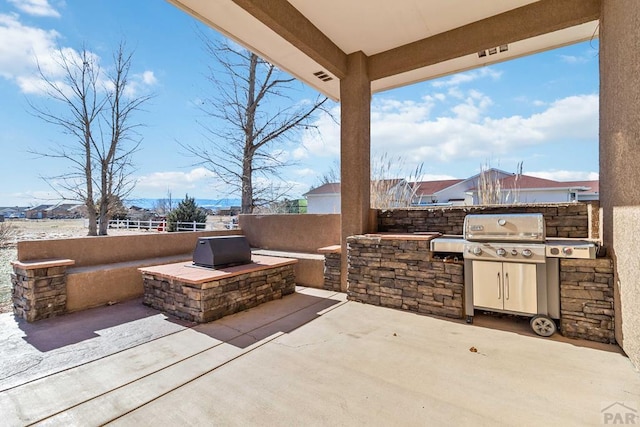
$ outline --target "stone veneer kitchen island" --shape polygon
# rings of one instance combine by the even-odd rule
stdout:
[[[282,297],[295,291],[294,265],[298,260],[286,258],[252,255],[252,263],[217,269],[194,266],[192,262],[176,263],[138,269],[143,273],[144,293],[144,303],[154,308],[183,319],[201,323],[213,321],[227,315],[239,312]]]
[[[459,258],[450,256],[441,257],[430,251],[430,240],[436,237],[438,233],[379,233],[352,236],[347,239],[348,255],[348,298],[354,301],[391,308],[456,319],[464,318],[464,265],[461,253]],[[560,292],[560,323],[559,331],[563,336],[605,343],[615,343],[614,331],[613,274],[612,260],[606,258],[591,259],[561,259],[559,276]]]
[[[464,314],[463,302],[464,288],[463,266],[462,259],[435,259],[428,243],[438,234],[369,234],[349,237],[347,241],[348,247],[348,277],[349,281],[348,298],[355,301],[421,313],[452,318],[462,318]]]

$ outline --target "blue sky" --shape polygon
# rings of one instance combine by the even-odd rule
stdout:
[[[145,126],[139,130],[143,145],[134,158],[138,183],[132,198],[164,198],[169,190],[175,197],[190,196],[210,199],[229,196],[228,190],[209,172],[193,163],[176,141],[195,143],[205,140],[196,121],[204,119],[196,104],[211,89],[205,78],[208,61],[195,28],[205,28],[183,12],[164,1],[103,0],[0,0],[0,206],[31,205],[55,199],[55,195],[40,177],[64,174],[66,163],[34,157],[28,150],[42,151],[64,140],[65,134],[30,114],[27,101],[45,103],[35,75],[35,58],[47,67],[56,48],[79,50],[84,45],[101,59],[102,66],[109,66],[112,52],[123,39],[134,52],[132,81],[138,94],[155,94],[151,102],[134,118]],[[513,172],[520,161],[526,174],[557,180],[598,179],[598,40],[587,42],[374,95],[372,103],[372,159],[380,159],[385,151],[391,159],[401,158],[403,166],[396,171],[407,176],[421,163],[423,179],[467,178],[486,164]],[[339,128],[329,117],[319,116],[316,123],[320,132],[300,135],[299,143],[271,148],[296,163],[282,174],[292,188],[290,197],[298,197],[318,183],[321,176],[334,166],[339,154]],[[306,87],[298,93],[300,100],[316,98],[316,92]],[[205,29],[213,37],[220,37],[214,31]],[[339,104],[333,110],[339,118]]]

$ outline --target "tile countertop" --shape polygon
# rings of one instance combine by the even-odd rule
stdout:
[[[358,237],[373,238],[379,238],[385,240],[424,240],[429,241],[437,237],[443,236],[438,232],[427,232],[405,233],[390,233],[382,232],[380,233],[372,233],[363,235]]]
[[[183,283],[195,285],[201,285],[207,282],[219,280],[239,275],[297,263],[297,259],[252,255],[252,263],[230,267],[216,269],[194,266],[191,261],[140,268],[138,270],[144,274],[171,279],[176,279]]]

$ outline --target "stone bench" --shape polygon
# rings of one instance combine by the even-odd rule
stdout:
[[[298,261],[295,265],[294,269],[296,282],[299,286],[303,286],[321,289],[324,289],[324,266],[325,258],[324,254],[276,250],[264,249],[253,249],[252,253],[257,255],[293,259]]]
[[[318,252],[324,255],[324,280],[323,289],[340,292],[341,290],[341,245],[332,245],[318,249]]]
[[[194,266],[192,262],[184,262],[141,268],[144,290],[144,303],[154,308],[183,319],[200,323],[213,321],[227,315],[245,310],[294,292],[296,286],[294,267],[298,261],[294,259],[264,256],[253,254],[251,264],[216,269]]]
[[[73,312],[87,308],[105,305],[140,297],[143,292],[143,286],[139,268],[171,263],[191,261],[192,257],[191,252],[180,255],[158,257],[119,262],[68,268],[66,280],[67,286],[67,312]]]
[[[13,289],[12,296],[15,315],[30,322],[60,315],[92,307],[105,305],[136,298],[142,295],[143,287],[138,268],[185,261],[192,259],[190,254],[134,260],[130,261],[83,266],[77,267],[75,261],[70,259],[50,259],[12,262],[13,270],[12,281]]]
[[[15,315],[30,322],[60,315],[66,312],[67,297],[66,286],[67,267],[73,265],[74,261],[70,259],[47,259],[31,261],[15,261],[11,263],[13,268],[12,281],[12,299]]]

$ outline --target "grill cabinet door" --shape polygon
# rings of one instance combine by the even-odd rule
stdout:
[[[474,306],[492,309],[503,310],[504,306],[503,299],[503,271],[501,262],[474,261],[472,266],[473,274],[473,300]]]
[[[473,261],[473,301],[475,307],[527,314],[537,314],[537,277],[535,264],[484,261]]]
[[[536,264],[512,263],[502,263],[504,290],[504,309],[509,311],[533,314],[537,314],[537,303]]]

